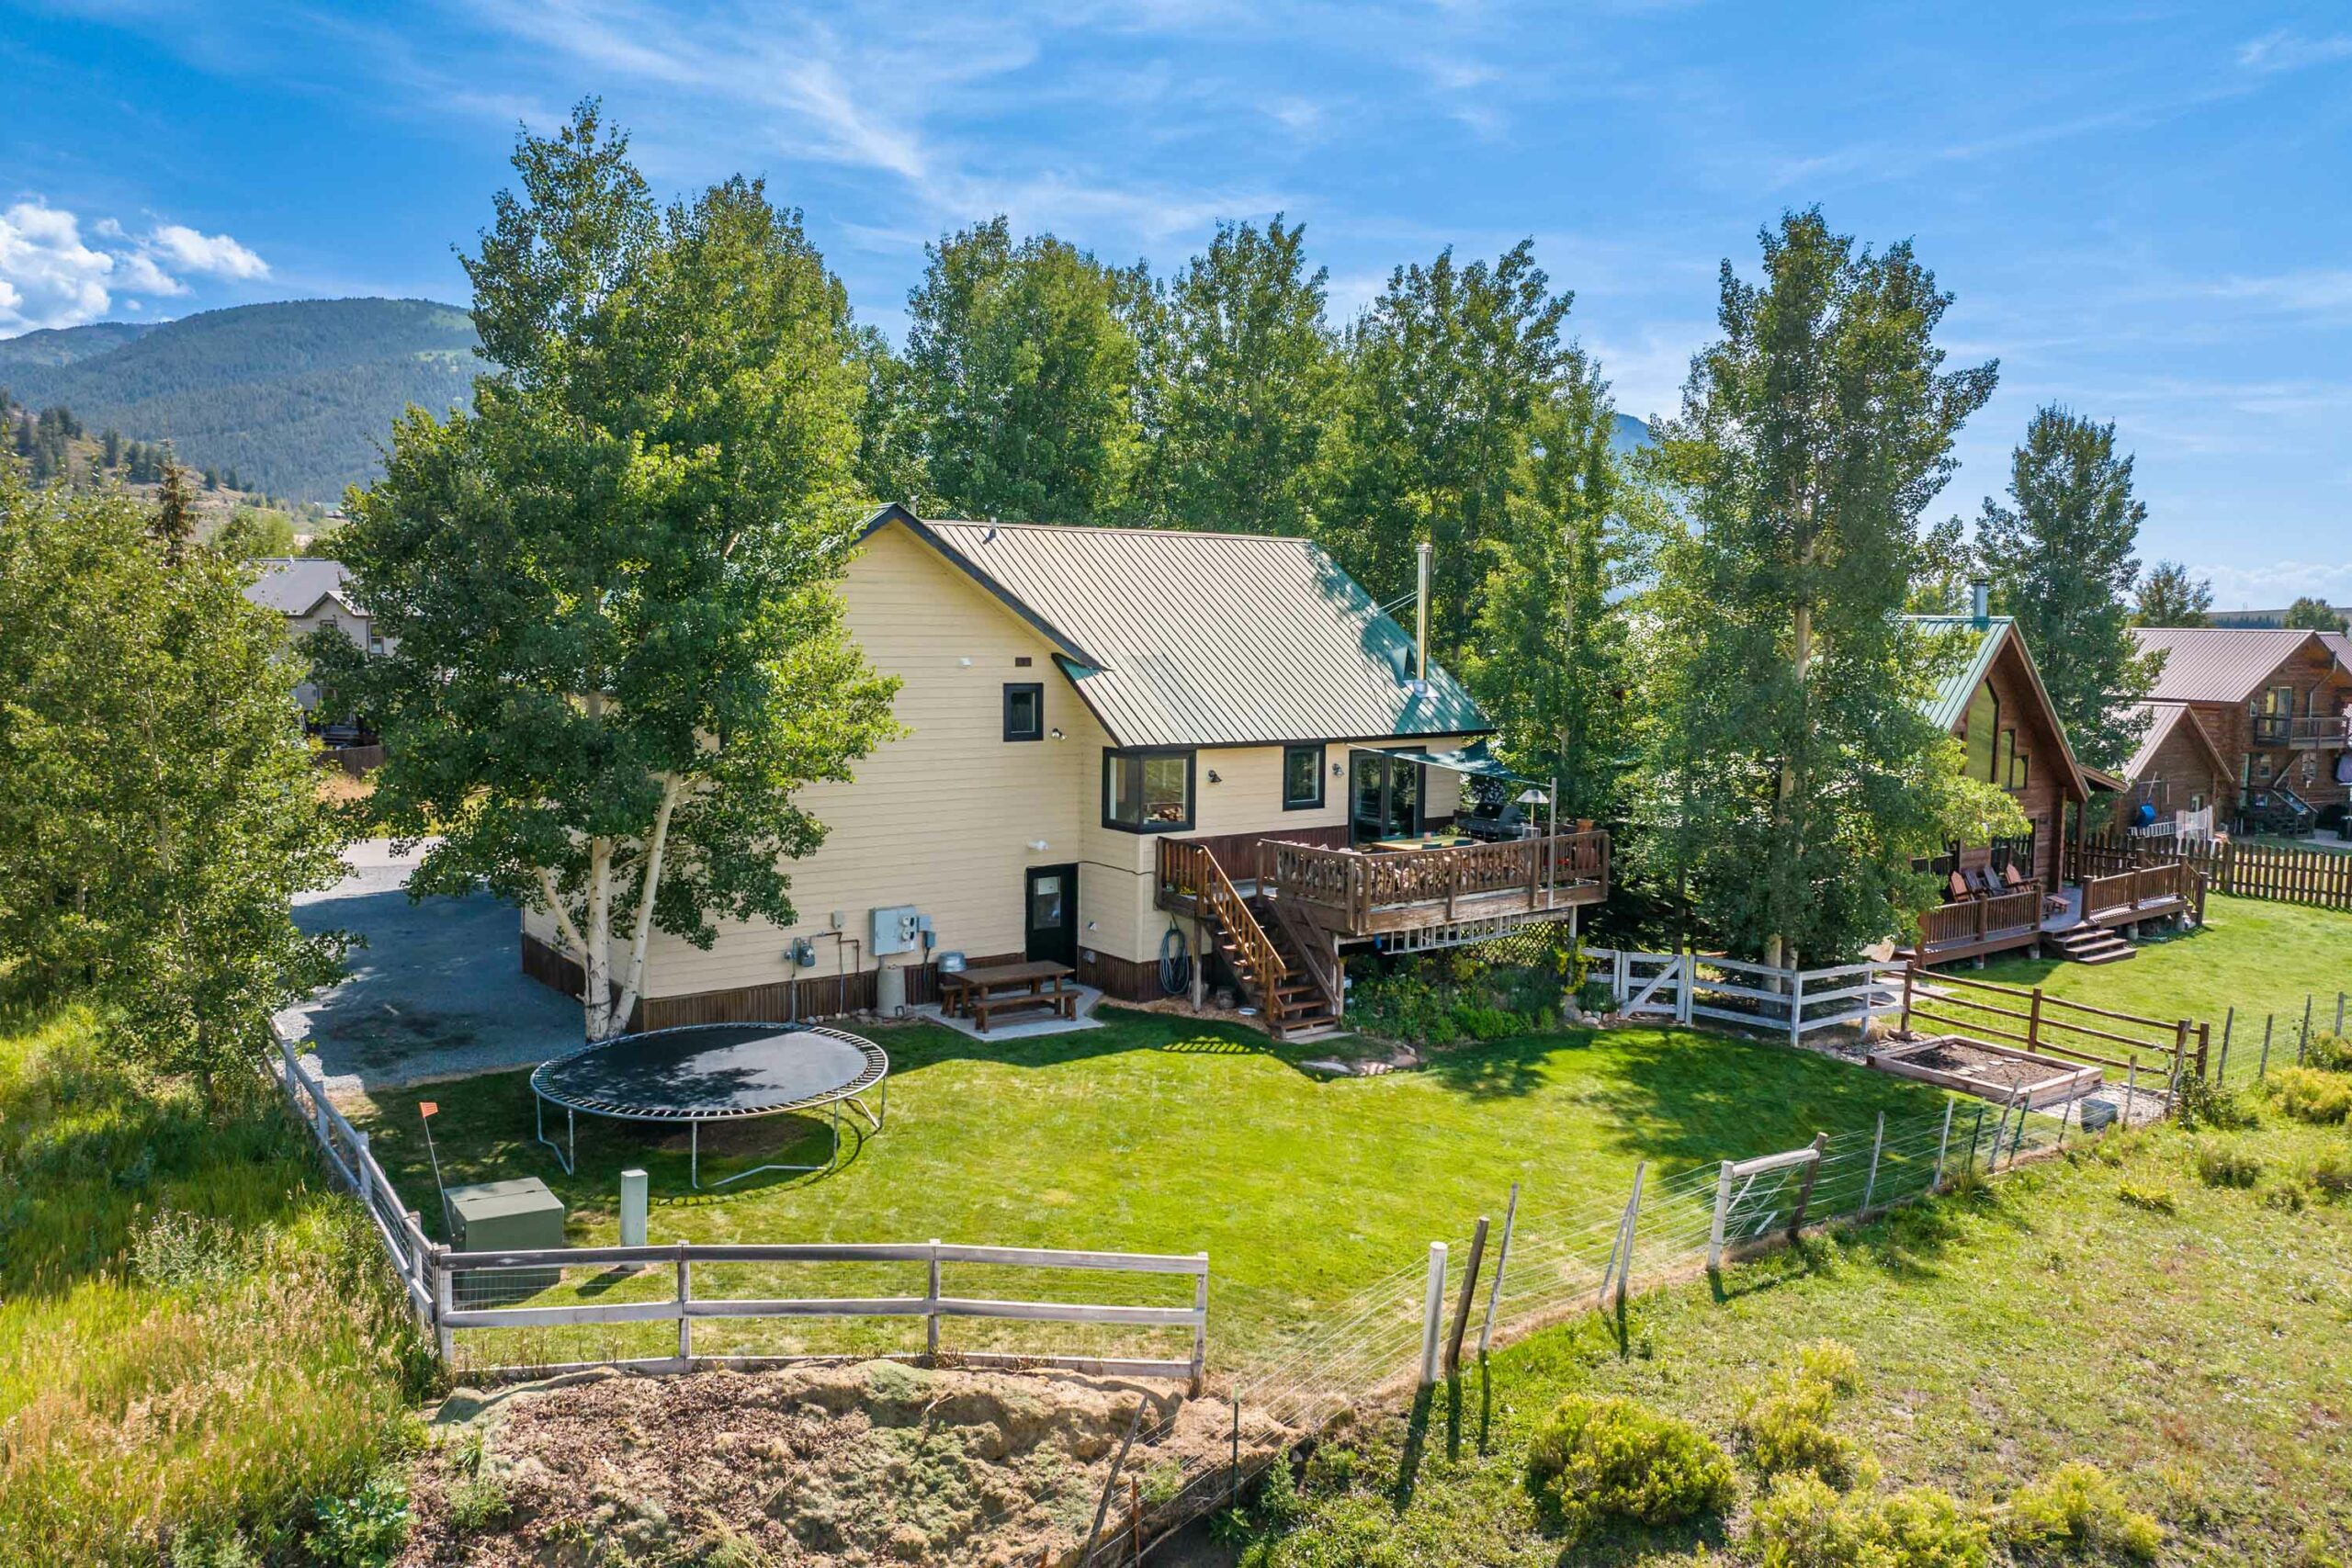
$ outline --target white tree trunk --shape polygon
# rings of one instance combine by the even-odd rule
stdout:
[[[667,782],[646,849],[643,870],[639,881],[626,982],[616,1008],[618,1026],[625,1027],[635,1007],[642,987],[656,893],[660,884],[671,819],[682,791],[682,781],[673,777]]]
[[[618,1031],[615,1021],[610,968],[611,871],[613,843],[609,838],[598,837],[590,840],[589,884],[585,917],[582,930],[584,950],[582,960],[584,976],[582,995],[585,1037],[592,1042],[606,1038]]]

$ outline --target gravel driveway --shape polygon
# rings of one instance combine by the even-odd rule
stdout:
[[[485,894],[411,901],[404,885],[411,862],[394,858],[388,840],[366,840],[345,851],[354,872],[333,889],[298,898],[292,915],[305,931],[341,928],[367,939],[351,955],[346,979],[278,1015],[288,1037],[311,1041],[331,1090],[376,1089],[536,1064],[582,1042],[580,1005],[526,977],[519,968],[519,916],[513,906]]]

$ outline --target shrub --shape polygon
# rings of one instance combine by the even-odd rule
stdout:
[[[2173,1192],[2166,1189],[2126,1181],[2118,1187],[2118,1198],[2128,1204],[2146,1211],[2171,1214],[2177,1213],[2177,1200]]]
[[[1776,1477],[1767,1496],[1758,1503],[1747,1528],[1747,1543],[1767,1568],[1983,1568],[1990,1560],[1988,1531],[1984,1524],[1968,1517],[1948,1493],[1925,1488],[1880,1498],[1860,1495],[1842,1495],[1815,1475],[1801,1473]]]
[[[1577,1005],[1589,1014],[1606,1014],[1614,1005],[1615,998],[1610,983],[1604,980],[1588,979],[1577,991]]]
[[[406,1483],[398,1472],[388,1468],[372,1474],[357,1492],[346,1497],[324,1499],[316,1505],[317,1525],[305,1540],[315,1560],[337,1568],[379,1568],[390,1560],[407,1538],[410,1517]]]
[[[1482,1043],[1498,1040],[1526,1032],[1529,1021],[1496,1007],[1465,1002],[1452,1009],[1451,1021],[1456,1033]]]
[[[1747,1388],[1741,1396],[1738,1422],[1747,1454],[1760,1473],[1768,1477],[1806,1472],[1838,1488],[1853,1485],[1865,1461],[1859,1447],[1828,1426],[1838,1398],[1859,1392],[1861,1382],[1858,1362],[1849,1347],[1825,1339],[1801,1348],[1762,1385]]]
[[[1572,1394],[1562,1400],[1536,1431],[1528,1453],[1525,1482],[1530,1492],[1572,1529],[1589,1519],[1623,1518],[1650,1525],[1669,1524],[1729,1507],[1735,1495],[1730,1463],[1721,1449],[1690,1426],[1623,1398],[1596,1399]]]
[[[2271,1091],[2284,1113],[2300,1121],[2324,1125],[2343,1123],[2352,1112],[2352,1075],[2326,1072],[2304,1066],[2284,1068],[2270,1078]]]
[[[2253,1188],[2262,1172],[2262,1160],[2235,1141],[2208,1141],[2198,1144],[2195,1154],[2195,1166],[2199,1178],[2208,1187]]]
[[[2162,1528],[2153,1517],[2129,1508],[2119,1485],[2096,1465],[2075,1461],[2021,1489],[2010,1499],[2004,1534],[2024,1549],[2119,1553],[2141,1560],[2154,1559],[2163,1539]]]
[[[2315,1033],[2306,1043],[2302,1060],[2306,1066],[2332,1072],[2352,1072],[2352,1035],[2331,1032]]]
[[[2182,1127],[2192,1131],[2201,1127],[2222,1130],[2248,1130],[2259,1124],[2259,1117],[2252,1102],[2244,1094],[2202,1078],[2183,1076],[2176,1092],[2176,1115]]]
[[[2314,1158],[2309,1171],[2309,1181],[2322,1195],[2334,1199],[2340,1199],[2352,1194],[2352,1156],[2341,1150],[2329,1147]]]

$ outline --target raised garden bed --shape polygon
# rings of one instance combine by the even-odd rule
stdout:
[[[2103,1079],[2102,1068],[1957,1035],[1940,1035],[1924,1039],[1893,1042],[1869,1053],[1864,1059],[1871,1067],[2007,1104],[2023,1103],[2033,1109],[2066,1101],[2095,1089]]]

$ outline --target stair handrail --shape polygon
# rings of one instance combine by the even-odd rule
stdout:
[[[1280,1012],[1277,986],[1290,975],[1280,952],[1205,845],[1187,840],[1162,840],[1162,851],[1169,855],[1177,891],[1192,896],[1202,911],[1221,922],[1237,946],[1244,952],[1258,977],[1268,1014]]]
[[[1277,895],[1268,899],[1277,921],[1286,932],[1335,1020],[1344,1010],[1344,991],[1340,968],[1335,954],[1330,952],[1320,931],[1301,913],[1294,903],[1287,902]]]

